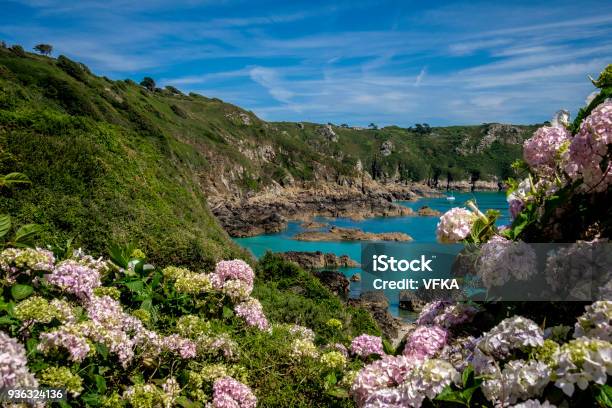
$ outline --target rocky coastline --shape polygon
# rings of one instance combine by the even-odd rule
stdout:
[[[325,231],[305,231],[294,236],[294,239],[302,241],[391,241],[400,242],[411,241],[412,239],[408,234],[399,232],[376,233],[364,232],[363,230],[355,228],[342,228],[334,226]]]
[[[356,261],[352,259],[347,255],[338,256],[332,253],[324,253],[320,251],[309,252],[307,251],[289,251],[276,253],[276,254],[285,260],[296,263],[301,267],[305,269],[339,268],[342,267],[358,267],[360,264]]]

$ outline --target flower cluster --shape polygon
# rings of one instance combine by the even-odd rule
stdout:
[[[373,354],[381,356],[385,354],[383,348],[382,340],[380,337],[364,334],[362,334],[352,340],[350,348],[352,353],[360,357],[364,358],[369,356]]]
[[[535,347],[542,346],[544,341],[542,329],[534,322],[521,316],[516,316],[505,319],[488,332],[483,334],[479,340],[477,345],[478,349],[485,353],[486,355],[493,356],[497,358],[503,358],[509,355],[511,351],[518,349],[522,350],[531,347]]]
[[[25,348],[16,340],[12,338],[7,334],[0,331],[0,389],[19,387],[37,387],[38,383],[35,377],[28,371]]]
[[[250,326],[255,327],[261,330],[266,330],[269,328],[269,324],[262,307],[260,303],[257,299],[253,298],[249,298],[249,299],[235,306],[235,311],[238,316],[244,319],[247,325]]]
[[[248,284],[243,281],[235,279],[231,279],[233,280],[228,280],[224,283],[221,291],[231,299],[235,303],[243,301],[248,299],[251,292],[251,288]]]
[[[69,352],[69,360],[76,362],[80,362],[91,353],[92,348],[83,333],[83,325],[79,324],[65,324],[57,329],[40,334],[40,342],[36,348],[45,354],[54,349],[64,349]]]
[[[436,234],[438,241],[442,243],[456,243],[465,239],[470,233],[476,217],[472,212],[465,208],[453,208],[441,216],[437,225]]]
[[[68,367],[48,367],[41,372],[40,377],[40,382],[45,385],[58,388],[64,388],[74,397],[78,396],[83,391],[82,378],[76,374],[72,373]]]
[[[466,337],[460,337],[452,339],[440,352],[439,359],[449,362],[461,373],[468,365],[477,343],[476,339],[472,336],[468,336]]]
[[[455,303],[448,301],[437,300],[426,304],[422,309],[418,317],[415,322],[418,325],[434,325],[449,329],[471,321],[479,310],[474,306],[463,303]]]
[[[537,259],[536,254],[532,247],[524,242],[516,241],[511,241],[496,235],[490,240],[482,245],[476,266],[478,275],[485,287],[490,288],[504,285],[513,278],[517,280],[527,280],[536,273],[537,269],[536,265]]]
[[[39,296],[32,296],[15,305],[14,313],[17,318],[27,323],[50,323],[53,319],[57,319],[62,322],[74,321],[74,314],[71,305],[64,300],[54,299],[50,302]]]
[[[550,367],[546,364],[535,360],[528,361],[518,360],[512,360],[507,363],[501,371],[497,370],[484,381],[481,388],[486,398],[490,401],[500,403],[504,406],[515,403],[520,400],[541,396],[544,389],[550,381],[551,371]]]
[[[256,406],[257,400],[255,396],[249,387],[230,377],[225,377],[215,381],[213,388],[213,408],[253,408]]]
[[[84,265],[75,260],[66,260],[57,265],[50,274],[46,275],[46,280],[50,283],[59,287],[69,293],[73,294],[82,299],[87,299],[93,296],[93,290],[101,285],[100,278],[100,274],[98,270]]]
[[[612,342],[612,328],[611,324],[612,320],[612,301],[598,301],[586,307],[586,312],[577,319],[577,323],[575,325],[574,337],[579,338],[584,336]]]
[[[584,391],[590,382],[602,385],[607,382],[607,376],[612,375],[612,345],[610,342],[597,339],[592,339],[585,337],[580,337],[561,346],[560,350],[556,356],[555,373],[556,380],[555,385],[561,389],[567,396],[572,396],[575,390],[575,384]]]
[[[382,359],[374,361],[359,371],[351,387],[351,393],[359,406],[366,406],[381,393],[386,393],[395,388],[402,383],[407,375],[414,367],[416,363],[403,356],[384,356]]]
[[[222,261],[218,262],[212,277],[213,286],[219,290],[223,289],[225,282],[229,280],[238,280],[244,282],[248,290],[249,294],[252,290],[254,278],[254,273],[251,267],[247,263],[242,260],[236,259],[237,260]]]
[[[291,325],[289,328],[289,333],[294,336],[298,337],[305,340],[314,341],[315,337],[315,334],[313,330],[309,328],[299,325]]]
[[[35,249],[29,248],[20,249],[16,248],[9,248],[4,250],[0,254],[0,270],[4,271],[6,275],[6,279],[9,284],[14,283],[18,273],[29,274],[33,272],[49,272],[53,270],[55,259],[53,253],[50,251],[38,248]]]
[[[338,351],[330,351],[323,354],[320,359],[321,363],[327,367],[331,369],[342,369],[346,365],[347,361],[346,356],[342,353]]]
[[[447,330],[438,326],[418,326],[408,337],[403,353],[404,356],[420,361],[432,357],[443,348],[446,344],[449,336]]]
[[[582,180],[581,191],[586,192],[602,192],[607,190],[612,183],[612,163],[606,162],[605,158],[608,152],[608,145],[612,144],[612,101],[608,100],[594,109],[588,117],[582,122],[579,130],[573,139],[566,155],[566,161],[565,170],[572,180]]]
[[[526,163],[533,168],[546,173],[552,173],[559,155],[559,151],[563,146],[568,144],[571,137],[571,135],[564,126],[561,125],[557,126],[545,126],[538,129],[531,138],[525,141],[523,145],[523,157]]]
[[[316,358],[319,354],[318,350],[315,344],[311,340],[298,338],[292,341],[290,355],[295,358],[299,359],[307,357],[312,358]]]

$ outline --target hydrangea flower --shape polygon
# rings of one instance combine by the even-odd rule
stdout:
[[[476,264],[477,273],[486,289],[498,286],[502,286],[508,282],[513,278],[517,280],[526,280],[533,276],[537,271],[537,257],[535,252],[530,245],[520,241],[511,241],[499,236],[494,236],[492,239],[482,245]]]
[[[237,303],[248,299],[252,289],[248,284],[240,280],[235,279],[231,279],[226,281],[223,285],[222,292],[230,298],[232,302]]]
[[[523,158],[528,165],[537,172],[542,172],[550,174],[556,166],[556,162],[559,156],[559,152],[562,147],[569,142],[571,135],[567,129],[561,125],[557,126],[545,126],[538,129],[531,138],[527,139],[523,145]]]
[[[510,408],[555,408],[557,407],[546,400],[543,402],[538,401],[540,400],[534,399],[530,399],[525,401],[511,406]]]
[[[447,330],[438,326],[418,326],[408,337],[405,347],[403,351],[403,355],[412,359],[423,360],[433,356],[445,346],[449,336]]]
[[[574,337],[577,338],[585,336],[602,340],[612,342],[612,328],[611,324],[612,320],[612,301],[598,301],[590,305],[586,306],[586,312],[578,318],[575,326]]]
[[[612,100],[608,99],[594,109],[591,113],[582,123],[578,132],[573,139],[565,157],[566,161],[565,171],[573,181],[582,179],[581,192],[605,192],[612,183],[612,164],[610,160],[606,163],[604,159],[608,154],[608,145],[612,144]],[[605,165],[602,171],[602,161]]]
[[[329,344],[324,347],[324,350],[329,351],[335,351],[340,352],[343,356],[348,357],[349,355],[348,349],[343,344],[339,343],[332,343],[334,344]]]
[[[88,267],[74,260],[67,260],[58,264],[51,273],[45,276],[48,282],[59,287],[66,292],[74,294],[83,300],[88,299],[93,296],[93,289],[101,286],[99,271]]]
[[[509,207],[510,214],[513,219],[524,209],[525,205],[528,201],[532,199],[531,195],[533,191],[531,179],[525,178],[518,184],[517,188],[513,191],[507,196],[507,200]]]
[[[305,340],[314,341],[315,337],[315,335],[314,331],[309,328],[299,325],[291,325],[289,328],[289,332],[290,334],[301,338]]]
[[[466,368],[470,361],[477,343],[476,339],[472,336],[465,337],[460,337],[454,339],[443,348],[439,355],[439,359],[449,362],[457,371],[462,372]]]
[[[367,406],[368,400],[372,398],[372,395],[383,390],[395,388],[402,383],[409,372],[413,369],[417,362],[409,359],[404,356],[385,356],[381,359],[373,362],[360,370],[355,379],[351,388],[351,394],[359,407]]]
[[[351,343],[351,352],[356,355],[360,357],[366,357],[373,354],[380,355],[384,355],[382,340],[380,337],[364,334],[354,338]]]
[[[199,273],[189,272],[177,277],[174,284],[174,287],[177,292],[182,293],[194,295],[204,293],[212,289],[212,285],[210,276],[203,273]]]
[[[518,401],[540,396],[550,381],[551,371],[550,367],[545,363],[534,360],[529,361],[519,360],[513,360],[506,363],[502,371],[496,370],[493,376],[489,376],[482,384],[481,388],[485,396],[489,401],[505,405],[512,404]]]
[[[293,340],[291,347],[291,356],[297,358],[302,358],[306,357],[315,358],[319,355],[318,350],[314,343],[310,340],[304,339],[298,339]]]
[[[79,396],[83,389],[82,382],[82,378],[76,374],[72,373],[68,367],[59,367],[53,366],[45,369],[40,373],[40,382],[45,385],[52,387],[65,389],[74,397]]]
[[[609,375],[612,375],[612,344],[606,341],[581,337],[562,345],[556,357],[555,385],[563,391],[567,396],[572,396],[575,390],[575,384],[582,390],[586,389],[590,382],[602,385],[606,383]]]
[[[50,251],[38,248],[35,249],[31,248],[17,249],[19,248],[9,248],[4,250],[0,254],[0,270],[5,271],[5,278],[9,284],[15,283],[17,275],[21,273],[28,274],[35,272],[49,272],[53,270],[55,261],[54,254]]]
[[[477,347],[486,354],[498,358],[503,358],[509,355],[512,350],[519,349],[542,346],[544,342],[542,329],[534,322],[521,316],[513,316],[502,321],[488,332],[484,333],[478,341]]]
[[[230,377],[225,377],[215,381],[213,388],[213,408],[256,408],[257,399],[249,387]]]
[[[260,303],[257,299],[253,298],[249,298],[249,299],[235,306],[235,311],[238,316],[244,319],[247,325],[250,326],[255,327],[261,330],[266,330],[269,328],[269,324],[262,307]]]
[[[320,359],[321,363],[327,367],[331,369],[341,369],[347,364],[347,359],[345,355],[338,351],[330,351],[323,354]]]
[[[4,332],[0,331],[0,389],[19,387],[38,387],[38,382],[34,376],[28,371],[26,353],[24,346]]]
[[[415,322],[415,324],[420,325],[428,325],[433,324],[436,317],[443,312],[446,307],[452,304],[452,302],[443,300],[437,300],[432,302],[428,302],[422,309],[418,317]]]
[[[222,261],[217,263],[212,279],[213,286],[220,291],[227,280],[239,280],[245,283],[249,289],[249,294],[252,289],[254,277],[254,273],[251,267],[245,262],[243,260],[235,259],[236,260]]]
[[[32,323],[50,323],[53,319],[57,319],[63,322],[74,321],[74,314],[69,303],[63,300],[58,299],[54,299],[50,302],[39,296],[31,296],[16,305],[14,311],[15,315],[18,319],[23,321],[27,324]]]
[[[194,341],[182,337],[177,334],[173,334],[162,338],[161,345],[164,349],[179,354],[181,358],[187,359],[196,357],[196,350],[197,346]]]
[[[69,353],[71,361],[80,362],[92,351],[89,343],[83,333],[83,325],[65,324],[56,329],[49,332],[41,333],[39,339],[40,340],[37,349],[45,354],[51,350],[60,348],[65,349]]]
[[[440,220],[437,225],[436,234],[438,241],[442,243],[456,243],[462,241],[469,235],[476,217],[472,212],[465,208],[452,208],[440,217]]]
[[[435,317],[433,321],[434,325],[449,329],[472,321],[478,310],[476,307],[462,303],[455,304],[452,304],[445,307],[441,314]]]

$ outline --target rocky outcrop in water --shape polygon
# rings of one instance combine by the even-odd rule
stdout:
[[[355,228],[342,228],[333,226],[326,231],[305,231],[294,236],[294,239],[304,241],[409,241],[413,239],[407,234],[399,232],[377,233],[364,232],[363,230]]]
[[[338,256],[332,253],[324,253],[320,251],[311,252],[305,251],[288,251],[286,252],[278,253],[279,256],[288,261],[294,262],[305,269],[337,268],[342,267],[358,267],[359,263],[351,259],[346,255]]]
[[[350,284],[347,278],[341,273],[334,271],[324,270],[326,271],[314,271],[313,274],[324,285],[332,291],[335,295],[339,296],[344,299],[348,298]]]
[[[358,299],[349,299],[349,305],[362,308],[371,313],[372,316],[379,326],[387,338],[393,339],[398,337],[399,330],[402,326],[402,322],[398,319],[392,316],[389,310],[389,302],[382,291],[372,291],[368,292],[363,292]]]
[[[439,211],[431,208],[432,207],[426,206],[422,206],[417,210],[417,214],[420,216],[434,216],[438,217],[442,215],[443,214]]]

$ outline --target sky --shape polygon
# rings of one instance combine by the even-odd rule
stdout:
[[[134,1],[129,0],[81,1],[34,0],[0,1],[0,39],[29,49],[40,42],[53,44],[55,56],[62,54],[88,65],[95,73],[115,79],[153,77],[160,86],[172,85],[184,91],[216,97],[252,111],[265,120],[346,123],[352,126],[379,125],[455,125],[499,122],[523,124],[544,122],[562,107],[575,114],[594,89],[586,75],[596,76],[612,59],[612,1],[427,1],[318,1],[162,0]]]

